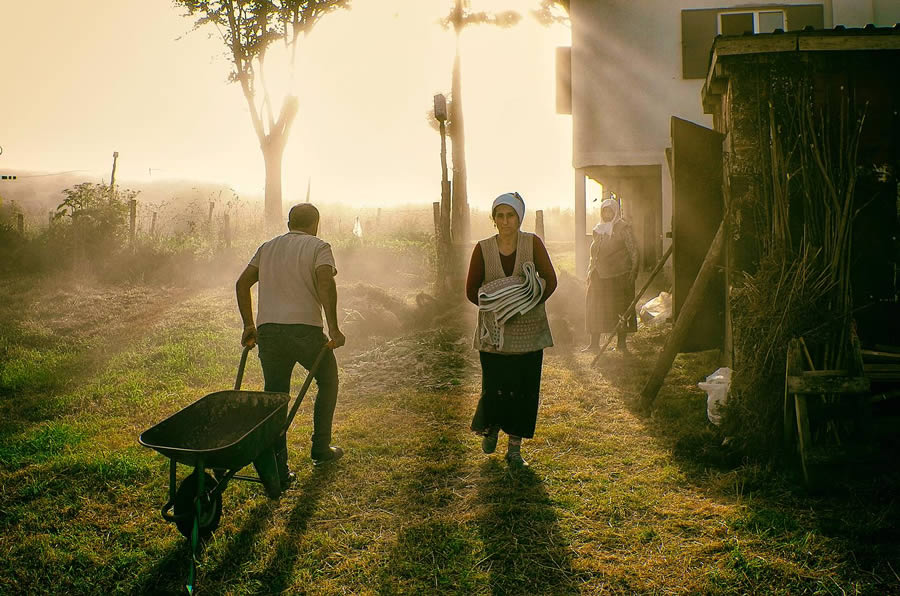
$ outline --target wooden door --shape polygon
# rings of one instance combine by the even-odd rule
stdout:
[[[677,117],[671,117],[672,159],[671,167],[673,183],[672,206],[673,277],[673,316],[677,318],[722,219],[723,208],[722,187],[722,134]],[[693,320],[689,334],[681,352],[691,352],[724,347],[725,300],[724,275],[720,270],[711,281],[703,297],[701,305]]]

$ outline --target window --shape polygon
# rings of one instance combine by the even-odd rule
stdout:
[[[746,30],[754,33],[770,33],[777,29],[788,31],[788,27],[794,30],[801,30],[808,25],[820,30],[824,25],[824,4],[813,4],[782,5],[752,8],[742,8],[728,7],[701,9],[686,9],[681,11],[682,29],[682,74],[684,79],[705,78],[709,64],[710,48],[717,34],[732,35],[742,35]]]
[[[746,32],[755,33],[770,33],[777,29],[786,30],[786,22],[784,10],[750,10],[748,11],[733,11],[719,13],[718,26],[718,33],[724,35],[741,35]]]

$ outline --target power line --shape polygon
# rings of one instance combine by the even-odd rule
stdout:
[[[76,170],[66,171],[54,173],[34,175],[22,176],[17,177],[21,179],[26,178],[43,177],[54,176],[72,173],[89,171],[91,170],[87,170],[81,169],[83,170]]]

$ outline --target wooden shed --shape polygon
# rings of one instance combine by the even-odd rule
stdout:
[[[900,373],[900,141],[900,25],[890,28],[832,29],[717,37],[711,49],[710,64],[701,96],[705,113],[713,115],[713,130],[673,118],[670,163],[673,179],[673,243],[693,244],[693,256],[676,253],[674,294],[676,311],[685,291],[679,288],[679,277],[689,289],[724,212],[728,213],[720,279],[712,284],[693,335],[705,339],[695,348],[723,347],[726,362],[741,361],[747,346],[739,340],[750,332],[733,310],[736,290],[775,252],[786,256],[781,268],[801,267],[797,262],[816,261],[833,276],[819,288],[831,296],[822,302],[810,302],[806,327],[814,331],[830,326],[841,329],[843,344],[809,349],[803,368],[825,368],[848,377],[865,376],[872,382],[870,396],[895,397]],[[774,298],[767,316],[776,321],[784,312]],[[851,340],[871,361],[855,363]],[[756,349],[786,349],[767,345]]]

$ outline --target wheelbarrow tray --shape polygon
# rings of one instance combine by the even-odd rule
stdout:
[[[211,393],[167,418],[140,435],[139,442],[182,464],[198,467],[231,469],[237,470],[251,463],[266,449],[272,446],[279,433],[284,432],[290,395],[286,393],[272,392],[230,390]]]

